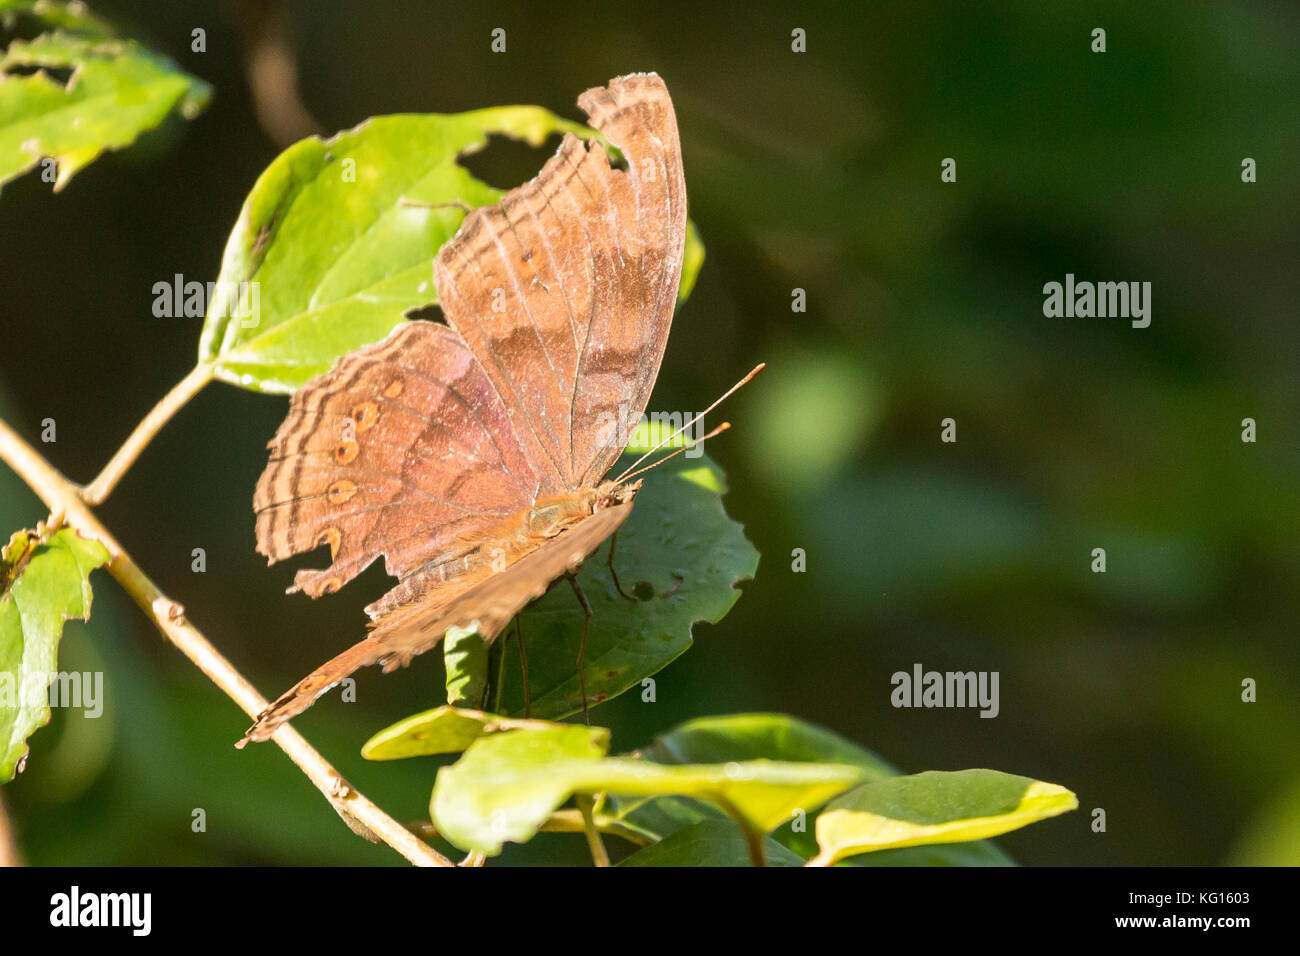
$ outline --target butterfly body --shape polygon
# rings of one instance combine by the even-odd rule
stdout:
[[[254,497],[258,550],[272,562],[328,544],[331,566],[297,571],[294,587],[314,597],[336,591],[380,557],[399,584],[366,609],[373,622],[368,637],[316,669],[265,709],[245,739],[262,740],[356,668],[377,662],[390,669],[437,645],[449,627],[475,627],[485,640],[493,640],[517,612],[578,566],[627,519],[639,484],[603,480],[629,438],[608,423],[637,421],[645,408],[663,356],[677,295],[686,233],[686,199],[676,121],[666,87],[655,74],[634,74],[583,93],[578,103],[627,160],[627,170],[612,168],[602,145],[567,136],[536,178],[506,194],[498,204],[470,212],[434,262],[435,283],[446,323],[408,320],[382,342],[355,350],[294,394]]]

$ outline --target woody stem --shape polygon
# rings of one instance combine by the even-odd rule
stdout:
[[[53,514],[60,514],[82,535],[100,542],[111,557],[106,569],[164,635],[251,718],[257,716],[269,703],[243,675],[185,618],[183,608],[161,592],[88,508],[80,491],[0,419],[0,459],[10,466],[43,501]],[[385,843],[417,865],[452,866],[452,862],[423,842],[347,783],[337,770],[294,729],[284,724],[271,738],[293,761],[355,832]],[[173,403],[179,409],[183,399]]]

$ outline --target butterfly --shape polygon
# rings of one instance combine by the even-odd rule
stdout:
[[[506,194],[497,205],[473,210],[435,258],[434,277],[445,324],[417,319],[401,324],[385,341],[355,350],[293,394],[288,415],[269,444],[270,460],[254,492],[257,548],[271,563],[327,545],[333,562],[324,570],[299,570],[293,588],[314,597],[335,592],[381,556],[398,585],[365,609],[372,620],[367,637],[319,667],[263,710],[240,744],[264,740],[338,682],[363,666],[379,663],[387,673],[437,645],[451,626],[471,627],[490,642],[516,614],[584,561],[627,520],[641,481],[604,479],[623,449],[645,408],[664,354],[680,281],[687,224],[685,184],[675,112],[664,82],[653,73],[622,76],[580,95],[578,105],[626,160],[626,170],[611,166],[603,146],[568,134],[534,179]]]

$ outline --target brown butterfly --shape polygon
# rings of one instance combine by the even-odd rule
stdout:
[[[356,350],[295,393],[255,493],[257,549],[273,562],[328,544],[331,567],[297,572],[294,586],[314,597],[339,589],[382,555],[399,584],[366,609],[373,621],[368,637],[316,669],[263,711],[243,741],[262,740],[357,668],[379,662],[388,672],[436,645],[451,626],[472,626],[489,642],[524,607],[577,567],[628,518],[640,481],[602,480],[630,437],[614,423],[636,423],[645,408],[665,350],[680,279],[687,222],[685,186],[674,109],[663,81],[652,73],[617,78],[580,96],[578,104],[627,161],[627,171],[611,167],[601,145],[568,136],[536,177],[492,206],[472,211],[435,261],[435,282],[446,324],[411,320],[378,344]]]

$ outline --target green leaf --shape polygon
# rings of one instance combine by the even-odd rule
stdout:
[[[285,150],[261,175],[247,198],[230,237],[199,345],[199,362],[211,365],[216,378],[256,391],[287,393],[329,369],[336,359],[360,346],[381,340],[411,312],[437,303],[432,264],[441,245],[455,234],[468,209],[497,202],[503,192],[475,178],[456,160],[486,146],[490,135],[504,135],[540,147],[552,134],[567,133],[604,140],[593,130],[535,106],[509,106],[448,115],[414,114],[374,117],[327,140],[311,137]],[[695,229],[689,228],[680,302],[690,290],[703,259],[703,248]]]
[[[542,730],[518,730],[483,738],[473,743],[457,763],[439,770],[430,805],[431,817],[440,834],[459,847],[495,856],[505,841],[524,842],[531,838],[550,814],[575,793],[613,793],[638,795],[683,794],[719,803],[751,829],[762,833],[783,823],[796,808],[812,809],[863,779],[858,768],[831,764],[797,764],[761,760],[714,765],[665,766],[632,758],[604,758],[610,735],[604,728],[565,725]]]
[[[0,0],[0,21],[7,29],[11,29],[19,18],[30,17],[46,28],[61,28],[70,32],[93,36],[110,36],[113,31],[108,23],[92,14],[82,2],[60,3],[55,0]]]
[[[157,126],[174,110],[191,119],[207,105],[211,91],[206,83],[180,70],[174,63],[128,40],[94,38],[53,31],[28,42],[14,40],[0,59],[0,185],[13,179],[37,165],[45,157],[53,157],[59,165],[54,191],[61,190],[76,173],[107,150],[125,148],[143,132]],[[72,70],[66,87],[49,76],[48,69]],[[17,73],[15,69],[41,67],[34,73]]]
[[[661,763],[692,763],[760,759],[827,762],[856,765],[863,770],[867,782],[899,776],[897,770],[872,752],[829,730],[791,716],[767,713],[710,716],[689,721],[660,737],[640,754]],[[989,840],[970,843],[882,851],[854,859],[854,866],[940,866],[1013,865],[1013,861]],[[650,799],[620,800],[612,811],[619,819],[664,838],[693,823],[719,817],[719,811],[709,805],[680,797],[661,797]],[[818,849],[810,826],[801,832],[788,825],[777,831],[773,838],[804,859],[815,855]]]
[[[691,720],[656,738],[654,744],[642,752],[646,757],[661,763],[693,763],[756,759],[778,759],[788,761],[828,762],[854,765],[863,768],[867,780],[884,779],[898,775],[898,771],[869,750],[822,727],[789,715],[770,713],[748,713],[704,717]]]
[[[1077,808],[1077,797],[1064,787],[991,770],[976,769],[953,772],[933,771],[864,784],[831,802],[817,819],[816,834],[821,851],[814,863],[827,866],[851,855],[885,849],[983,839]]]
[[[481,706],[488,686],[488,669],[489,647],[475,630],[453,627],[447,631],[443,643],[446,677],[445,684],[448,704]]]
[[[538,107],[514,106],[450,115],[401,115],[374,117],[325,141],[314,136],[289,147],[263,172],[247,198],[227,244],[217,287],[200,340],[199,361],[213,364],[216,378],[262,392],[289,392],[329,368],[340,355],[385,337],[411,311],[436,302],[432,263],[441,245],[454,234],[469,208],[496,202],[503,193],[475,178],[456,160],[487,145],[489,135],[500,133],[539,147],[553,133],[569,131],[582,135],[591,131]]]
[[[759,555],[745,537],[741,525],[726,515],[720,495],[726,491],[723,472],[705,456],[691,459],[682,454],[646,476],[630,517],[617,535],[614,567],[625,592],[639,598],[631,601],[616,591],[608,566],[609,545],[601,547],[582,567],[577,579],[593,610],[583,668],[589,702],[596,704],[639,685],[644,678],[660,670],[690,647],[694,622],[721,620],[741,595],[734,585],[754,577]],[[519,616],[527,650],[532,717],[556,719],[582,711],[581,688],[576,667],[584,615],[569,586],[556,587]],[[523,717],[522,675],[517,653],[509,654],[502,711]],[[619,467],[631,462],[625,455]]]
[[[749,867],[751,863],[747,842],[741,829],[734,823],[718,820],[703,820],[678,830],[664,840],[640,850],[620,862],[619,866],[638,867]],[[765,855],[768,866],[783,867],[804,866],[804,859],[771,838],[766,838]]]
[[[858,855],[841,862],[840,866],[865,867],[1015,867],[1017,863],[991,840],[978,840],[971,842],[925,845],[882,850]],[[807,843],[809,856],[816,856],[816,839],[809,839]],[[802,848],[791,842],[787,842],[795,853]]]
[[[828,730],[786,714],[752,713],[698,718],[678,726],[638,753],[647,759],[666,764],[710,763],[759,759],[837,763],[860,767],[866,781],[896,776],[899,772],[868,750]],[[719,818],[722,813],[710,805],[676,796],[617,801],[615,816],[664,838],[699,821]],[[791,834],[780,837],[796,854],[813,855],[817,848],[810,834]]]
[[[90,571],[107,563],[109,555],[100,543],[81,538],[74,530],[65,527],[42,541],[24,532],[15,535],[0,555],[0,570],[5,575],[0,583],[0,736],[0,784],[11,780],[21,766],[28,751],[27,737],[50,719],[48,688],[56,670],[58,644],[66,619],[89,619],[92,594],[88,579]]]
[[[490,855],[499,854],[505,841],[525,842],[533,836],[546,818],[572,794],[570,781],[561,777],[570,764],[584,766],[606,754],[610,732],[603,728],[564,726],[537,732],[513,731],[475,741],[456,764],[439,769],[430,803],[430,815],[440,835],[463,849],[475,849]]]
[[[693,290],[705,258],[705,248],[694,221],[688,220],[687,231],[684,250],[682,271],[676,305],[678,309],[688,298]]]
[[[375,734],[363,745],[361,753],[368,760],[390,760],[421,756],[463,752],[477,739],[487,734],[516,729],[544,729],[560,725],[544,721],[520,720],[472,709],[444,705],[404,719]]]

